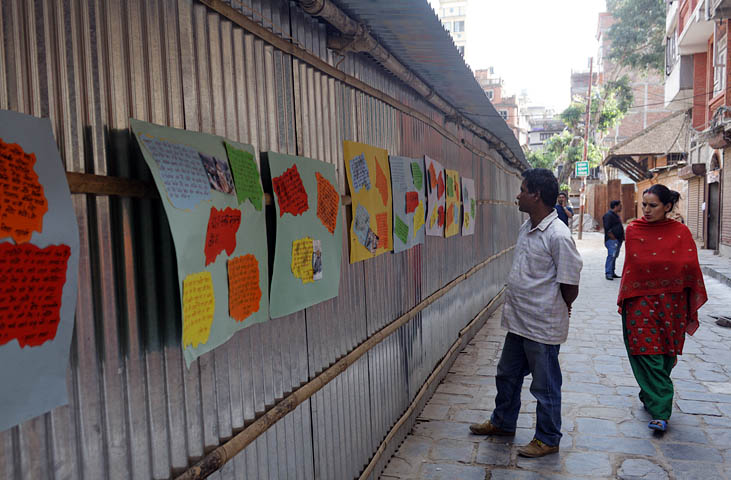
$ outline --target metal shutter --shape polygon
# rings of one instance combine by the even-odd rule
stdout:
[[[703,240],[703,213],[701,209],[704,198],[703,177],[694,177],[688,180],[688,195],[687,210],[688,208],[686,223],[694,238],[699,240]]]

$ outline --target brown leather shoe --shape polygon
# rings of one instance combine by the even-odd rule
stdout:
[[[499,428],[493,424],[489,420],[485,422],[480,424],[474,424],[470,425],[470,429],[472,433],[479,435],[511,436],[515,435],[515,431],[510,431],[504,430]]]
[[[550,454],[556,453],[560,450],[558,445],[550,446],[535,438],[534,438],[530,443],[518,449],[518,454],[524,457],[535,458],[544,456]]]

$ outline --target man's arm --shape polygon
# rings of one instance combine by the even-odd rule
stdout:
[[[612,219],[609,213],[607,213],[602,217],[604,230],[609,238],[612,239],[616,240],[616,236],[614,235],[613,230]]]
[[[575,285],[560,283],[560,289],[563,299],[567,306],[570,313],[572,304],[576,299],[579,293],[579,286]]]
[[[573,217],[574,215],[573,211],[571,207],[563,206],[564,210],[566,214],[569,219]]]

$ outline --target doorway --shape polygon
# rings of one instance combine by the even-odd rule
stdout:
[[[719,199],[720,189],[720,182],[708,183],[708,187],[707,222],[707,243],[706,248],[713,250],[718,250],[719,230],[719,209],[720,203]]]

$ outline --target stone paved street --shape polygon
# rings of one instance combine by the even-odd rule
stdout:
[[[537,459],[517,457],[517,447],[531,441],[535,424],[535,402],[528,390],[530,376],[524,383],[522,409],[515,438],[489,438],[471,435],[467,425],[488,419],[494,404],[496,367],[505,332],[499,327],[499,311],[486,325],[457,359],[449,373],[420,416],[415,427],[392,459],[381,479],[570,479],[593,478],[652,479],[731,479],[731,330],[717,326],[709,315],[731,315],[731,288],[707,276],[706,283],[710,299],[700,314],[701,327],[694,337],[687,337],[684,353],[673,373],[676,392],[674,409],[667,434],[653,434],[647,427],[648,418],[637,396],[638,388],[631,372],[622,340],[620,318],[615,304],[619,282],[604,280],[603,264],[606,253],[601,234],[589,233],[578,245],[584,259],[580,295],[574,308],[569,339],[562,347],[560,357],[564,377],[563,392],[563,436],[560,453]],[[622,255],[616,270],[621,273]]]

